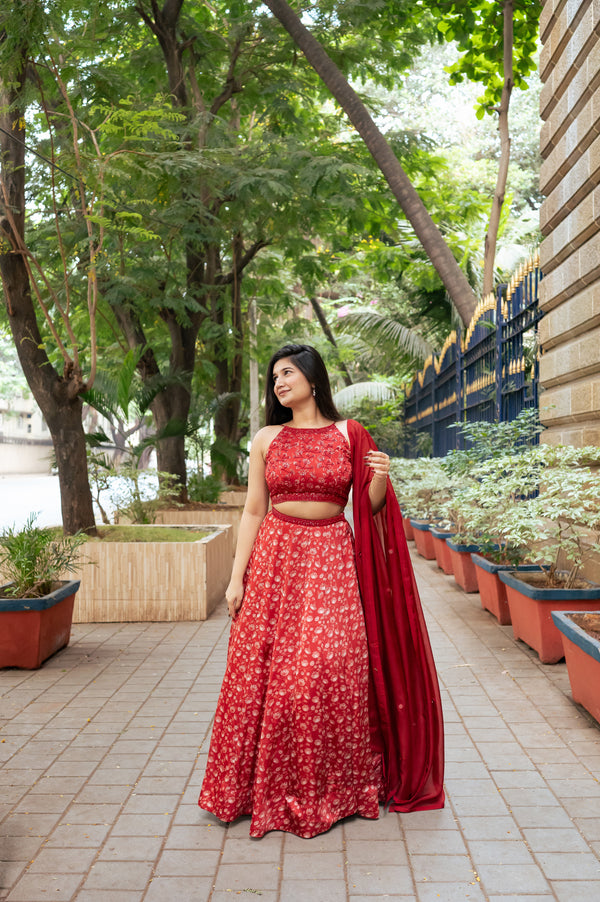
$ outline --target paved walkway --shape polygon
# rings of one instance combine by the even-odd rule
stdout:
[[[479,607],[479,595],[467,596],[432,563],[414,559],[431,632],[444,697],[447,735],[447,807],[442,811],[404,815],[388,814],[376,822],[351,818],[311,841],[275,832],[251,841],[246,817],[227,829],[195,805],[207,749],[207,737],[223,670],[227,632],[224,604],[207,623],[75,625],[71,645],[36,672],[0,671],[0,899],[9,902],[231,902],[233,897],[264,902],[363,902],[370,900],[505,902],[594,902],[600,898],[600,727],[571,702],[565,665],[546,666]]]

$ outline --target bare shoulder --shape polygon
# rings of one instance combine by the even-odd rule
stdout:
[[[279,433],[283,427],[282,425],[267,425],[269,426],[262,427],[256,434],[253,440],[253,445],[262,455],[264,457],[271,443]]]

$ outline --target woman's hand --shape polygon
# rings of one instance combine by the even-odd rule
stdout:
[[[370,450],[365,456],[365,463],[372,470],[373,474],[368,490],[373,514],[377,513],[384,507],[387,488],[387,480],[390,467],[390,459],[388,455],[383,452],[375,450]]]
[[[244,592],[244,587],[243,582],[238,582],[232,580],[228,586],[225,593],[229,616],[234,619],[242,604]]]
[[[390,465],[390,459],[388,455],[381,451],[371,450],[366,454],[365,459],[366,464],[373,470],[373,475],[381,478],[386,479],[389,473]]]

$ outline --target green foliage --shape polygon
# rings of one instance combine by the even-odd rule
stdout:
[[[189,474],[187,484],[188,496],[191,501],[207,503],[217,503],[224,488],[224,486],[220,479],[211,474],[202,475],[197,470]]]
[[[0,536],[0,570],[9,584],[1,588],[5,597],[16,598],[37,598],[48,594],[56,588],[56,584],[67,573],[75,573],[81,566],[78,550],[87,538],[83,533],[70,536],[57,536],[56,529],[35,527],[36,515],[31,515],[21,529],[7,528]]]
[[[497,423],[480,422],[472,423],[455,423],[455,427],[462,435],[467,448],[463,450],[451,450],[443,460],[443,466],[450,475],[468,475],[475,464],[504,456],[510,453],[517,454],[525,451],[543,429],[539,421],[538,411],[534,409],[522,409],[514,420]]]
[[[462,53],[460,60],[449,68],[451,84],[459,83],[466,79],[484,84],[487,88],[479,99],[478,116],[493,112],[500,100],[503,78],[503,3],[496,0],[434,0],[429,4],[432,14],[439,17],[438,28],[446,40],[456,42]],[[527,89],[527,77],[536,69],[537,41],[540,14],[542,6],[541,0],[514,0],[513,30],[514,34],[513,59],[513,75],[515,88]]]

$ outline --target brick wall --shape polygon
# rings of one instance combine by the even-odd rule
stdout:
[[[541,283],[540,303],[545,315],[540,324],[541,359],[540,366],[540,409],[542,422],[548,427],[543,439],[553,443],[600,444],[600,0],[546,0],[540,20],[540,33],[543,46],[539,69],[544,85],[541,97],[541,151],[542,155],[541,188],[546,197],[541,210],[542,243],[540,257],[544,278]]]

